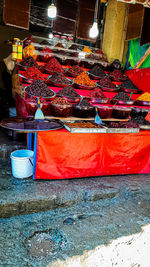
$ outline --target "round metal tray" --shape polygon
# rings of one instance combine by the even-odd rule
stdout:
[[[9,128],[9,123],[13,123],[13,122],[17,123],[18,120],[18,124],[20,122],[24,122],[27,120],[24,118],[10,117],[12,118],[7,118],[2,120],[0,124],[0,126],[6,129],[15,131],[23,133],[32,133],[41,131],[45,131],[56,130],[63,128],[63,124],[60,124],[60,126],[47,129],[27,129],[19,128],[21,129],[17,128],[18,129],[10,127]],[[50,120],[45,119],[44,121],[50,122]]]
[[[81,89],[85,90],[83,89],[87,90],[91,90],[95,88],[96,86],[97,85],[93,86],[89,86],[81,85],[75,82],[74,81],[74,86],[79,89]]]
[[[150,101],[148,101],[136,100],[134,103],[135,105],[140,106],[150,106]]]
[[[120,90],[120,87],[118,86],[115,87],[117,88],[109,88],[102,86],[97,83],[96,83],[98,87],[100,87],[103,91],[112,92],[116,92]]]
[[[150,130],[150,125],[141,125],[139,126],[141,130]]]
[[[110,103],[112,104],[123,105],[129,105],[130,106],[134,104],[134,101],[132,100],[127,101],[119,100],[112,99]]]
[[[88,73],[89,77],[94,80],[99,80],[106,76],[106,74],[105,74],[101,76],[97,76],[89,72]]]
[[[139,94],[142,92],[138,89],[134,89],[124,88],[120,86],[120,90],[124,92],[129,93],[133,92],[135,94]]]
[[[70,83],[69,84],[65,84],[57,82],[54,82],[50,77],[49,82],[50,80],[51,84],[57,87],[65,87],[73,85],[73,81],[66,78]]]

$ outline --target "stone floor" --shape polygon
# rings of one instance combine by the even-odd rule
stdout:
[[[110,265],[101,265],[97,262],[91,264],[89,260],[85,265],[79,263],[84,262],[82,255],[91,255],[92,252],[98,251],[99,246],[107,245],[119,238],[127,237],[134,234],[140,234],[143,226],[150,224],[150,175],[137,175],[98,177],[83,179],[36,181],[31,178],[25,179],[17,179],[12,176],[9,156],[10,150],[14,150],[15,146],[25,146],[25,141],[19,143],[18,141],[7,140],[4,134],[4,142],[9,148],[5,156],[0,158],[0,267],[40,267],[53,266],[57,267],[64,266],[70,267],[77,266],[93,267],[114,266],[115,262]],[[72,259],[73,256],[77,256],[76,260],[71,260],[74,264],[69,263],[65,265],[66,259]],[[149,267],[149,265],[138,265],[123,266]]]

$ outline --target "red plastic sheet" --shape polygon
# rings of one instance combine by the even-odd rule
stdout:
[[[125,73],[138,88],[145,92],[150,92],[150,68],[145,68],[143,69],[134,69],[126,71],[126,73]]]
[[[142,131],[138,134],[99,134],[78,133],[72,134],[63,129],[58,131],[40,132],[37,135],[37,161],[35,175],[35,179],[60,179],[84,177],[125,174],[146,173],[150,173],[150,132],[146,131]]]

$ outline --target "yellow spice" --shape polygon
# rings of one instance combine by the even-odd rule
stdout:
[[[150,93],[146,92],[147,93],[143,93],[139,98],[138,96],[137,100],[146,101],[150,101]]]

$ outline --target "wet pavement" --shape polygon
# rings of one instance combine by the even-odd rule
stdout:
[[[12,177],[10,163],[7,159],[1,159],[0,178],[0,266],[35,267],[44,267],[51,264],[59,259],[64,260],[75,255],[81,255],[86,251],[90,251],[103,244],[108,244],[113,240],[125,236],[141,232],[141,227],[150,223],[150,175],[138,175],[99,177],[84,179],[37,181],[33,181],[31,178],[27,179],[16,179]]]

